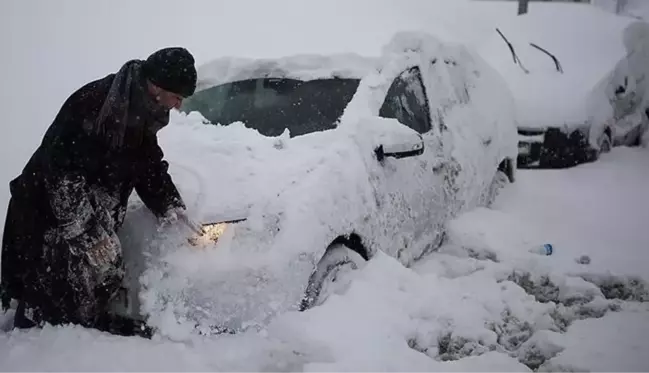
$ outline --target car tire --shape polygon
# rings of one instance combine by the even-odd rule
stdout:
[[[486,190],[483,196],[483,205],[487,207],[491,206],[497,197],[499,193],[506,185],[510,183],[509,178],[507,174],[501,170],[497,170],[490,184]]]
[[[649,124],[645,123],[642,124],[642,125],[638,127],[636,139],[635,137],[634,141],[629,145],[633,146],[637,146],[640,147],[644,146],[644,139],[647,135],[649,132]]]
[[[345,290],[349,285],[350,279],[349,272],[358,269],[363,268],[367,262],[360,254],[340,242],[329,247],[316,266],[309,279],[305,293],[300,305],[300,311],[304,311],[311,308],[322,304],[331,295]]]
[[[607,132],[603,132],[598,139],[597,143],[598,147],[597,153],[597,157],[598,159],[601,154],[610,152],[612,148],[612,142],[611,138],[608,134]]]

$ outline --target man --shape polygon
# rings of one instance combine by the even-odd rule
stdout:
[[[197,76],[193,57],[185,48],[165,48],[154,53],[145,60],[132,60],[124,64],[118,72],[87,84],[75,92],[66,100],[37,149],[19,176],[10,182],[11,195],[3,234],[0,287],[3,291],[3,309],[8,308],[10,299],[19,300],[14,325],[20,328],[39,326],[47,322],[54,325],[71,323],[113,332],[128,334],[132,333],[107,311],[109,304],[119,291],[124,273],[121,248],[116,232],[122,225],[129,197],[134,189],[146,206],[162,221],[174,221],[183,216],[185,205],[168,172],[168,165],[157,142],[157,132],[168,124],[170,109],[179,108],[184,98],[194,94]]]

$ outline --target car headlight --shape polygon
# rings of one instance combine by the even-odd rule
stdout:
[[[202,225],[200,234],[197,233],[195,236],[189,238],[189,243],[194,246],[204,246],[210,244],[216,243],[223,234],[228,226],[229,223],[221,222],[219,223],[211,223]]]
[[[201,225],[200,232],[196,232],[192,237],[188,238],[189,243],[193,246],[198,246],[200,247],[216,243],[218,240],[225,232],[228,227],[235,224],[246,220],[246,218],[242,218],[238,219],[235,219],[210,223],[205,223]]]

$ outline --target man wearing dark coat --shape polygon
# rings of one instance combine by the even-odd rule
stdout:
[[[158,50],[145,60],[132,60],[125,63],[118,72],[86,84],[71,95],[65,102],[34,153],[19,176],[10,182],[11,195],[3,235],[0,273],[3,309],[8,309],[11,298],[19,301],[13,326],[24,328],[44,325],[75,324],[112,332],[116,320],[107,311],[109,304],[119,291],[124,274],[121,246],[116,234],[123,222],[129,197],[134,190],[148,208],[162,221],[175,221],[184,215],[185,205],[168,172],[168,166],[157,140],[157,132],[168,124],[170,109],[179,108],[183,99],[194,94],[197,76],[193,57],[186,49],[175,47]]]

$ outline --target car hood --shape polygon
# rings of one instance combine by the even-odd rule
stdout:
[[[204,221],[215,220],[220,216],[239,215],[256,205],[278,198],[287,189],[328,159],[335,143],[336,131],[327,131],[291,138],[287,132],[277,137],[266,137],[240,123],[233,123],[226,126],[204,124],[201,116],[197,113],[186,114],[176,113],[170,125],[159,133],[159,142],[165,153],[165,158],[170,164],[169,171],[184,198],[187,206],[194,218]]]
[[[589,116],[588,107],[589,90],[581,86],[577,87],[567,82],[559,81],[546,76],[523,77],[520,82],[510,84],[516,105],[516,119],[520,128],[535,129],[544,129],[548,127],[568,127],[583,126],[587,121]]]

